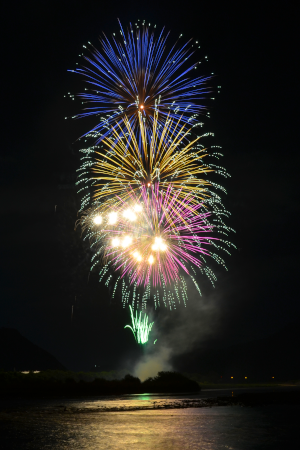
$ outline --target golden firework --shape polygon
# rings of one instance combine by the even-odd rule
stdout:
[[[158,130],[159,126],[156,113],[153,123],[152,132],[148,133],[141,114],[139,114],[140,128],[140,143],[137,139],[128,118],[124,118],[123,123],[114,127],[110,136],[103,139],[102,144],[103,150],[95,151],[96,156],[92,169],[93,177],[94,199],[100,202],[104,209],[119,200],[125,201],[128,194],[128,187],[136,193],[143,186],[149,187],[159,181],[161,188],[167,187],[171,183],[173,187],[181,190],[181,197],[188,195],[198,202],[209,196],[208,189],[210,183],[201,176],[215,170],[201,162],[207,154],[207,149],[199,145],[200,135],[187,144],[187,138],[191,133],[193,126],[182,125],[181,121],[175,122],[169,117],[162,130]]]

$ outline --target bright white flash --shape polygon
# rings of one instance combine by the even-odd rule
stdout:
[[[129,246],[132,242],[132,238],[129,236],[125,236],[122,242],[122,247],[125,248]]]
[[[119,238],[113,238],[112,241],[112,246],[115,247],[116,247],[120,245],[120,241]]]
[[[116,212],[111,212],[108,216],[108,220],[109,224],[114,224],[118,221],[117,220],[118,217]]]
[[[152,250],[157,251],[165,251],[167,248],[167,246],[161,237],[156,237],[153,245],[152,246]]]
[[[131,221],[132,221],[136,220],[136,216],[132,210],[131,209],[127,209],[123,212],[123,216],[127,219]]]
[[[153,255],[150,255],[148,259],[148,261],[151,265],[152,263],[153,265],[154,259]]]
[[[139,262],[143,259],[142,258],[139,252],[137,251],[136,250],[133,254],[134,258]]]
[[[139,204],[135,204],[134,209],[135,212],[141,212],[142,210],[142,206]]]
[[[93,222],[97,225],[101,224],[102,222],[102,217],[99,215],[98,215],[93,218]]]

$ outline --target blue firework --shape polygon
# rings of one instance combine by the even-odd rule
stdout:
[[[87,83],[87,87],[83,93],[78,94],[85,106],[83,112],[75,117],[99,116],[99,122],[93,129],[86,132],[98,137],[97,141],[109,133],[112,124],[118,123],[122,126],[124,114],[128,117],[133,129],[138,128],[138,112],[142,113],[147,130],[152,129],[154,112],[158,110],[158,127],[163,126],[168,116],[175,119],[193,123],[197,116],[205,108],[199,102],[209,91],[205,84],[210,77],[201,76],[195,77],[194,72],[202,61],[193,62],[196,50],[199,45],[197,41],[189,41],[182,45],[178,41],[168,50],[167,45],[167,40],[169,33],[164,34],[164,29],[156,36],[145,23],[130,24],[126,34],[119,21],[120,25],[121,40],[117,39],[114,34],[111,41],[105,36],[100,40],[101,50],[97,49],[90,44],[90,56],[82,55],[87,63],[83,68],[77,68],[74,72],[81,74]]]

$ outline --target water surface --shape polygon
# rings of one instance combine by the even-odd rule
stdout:
[[[0,418],[0,449],[51,449],[55,450],[66,449],[87,449],[91,450],[106,449],[120,449],[143,450],[154,449],[177,450],[190,449],[213,450],[225,449],[244,450],[256,449],[263,450],[292,450],[297,448],[300,406],[263,406],[258,407],[218,406],[209,408],[165,409],[155,410],[146,408],[153,407],[153,402],[164,404],[180,399],[194,399],[193,395],[171,396],[143,395],[110,398],[61,400],[17,401],[9,406],[2,403]],[[102,411],[105,405],[128,409],[129,408],[143,406],[144,410],[109,412]],[[198,393],[196,397],[210,397],[220,395],[220,391],[214,392]],[[221,393],[227,395],[233,392],[226,390]]]

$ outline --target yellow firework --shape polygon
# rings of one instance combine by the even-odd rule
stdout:
[[[138,142],[129,120],[126,116],[123,123],[114,127],[110,136],[103,139],[101,149],[95,152],[96,156],[92,168],[92,174],[94,193],[94,199],[100,202],[105,209],[118,199],[126,200],[128,188],[136,192],[143,186],[149,187],[159,181],[161,188],[167,187],[171,183],[174,188],[180,189],[182,198],[188,195],[196,202],[202,201],[209,196],[208,190],[209,182],[202,178],[205,173],[215,170],[202,162],[203,158],[208,154],[206,149],[199,143],[200,136],[190,142],[187,139],[194,127],[182,125],[181,121],[175,122],[169,117],[162,130],[157,130],[160,126],[155,115],[151,133],[147,132],[143,119],[140,113],[140,142]]]

